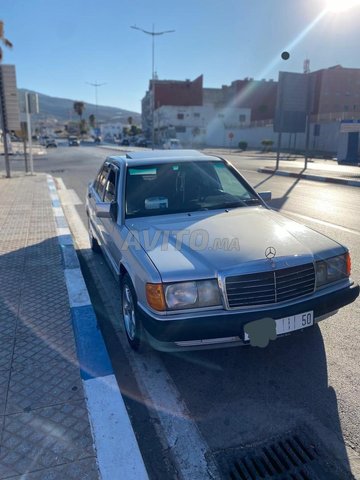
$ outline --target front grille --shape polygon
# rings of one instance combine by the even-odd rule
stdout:
[[[227,277],[225,282],[228,301],[230,308],[257,305],[272,304],[294,299],[313,292],[315,284],[315,272],[313,263],[281,269],[270,272],[261,272],[250,274]]]

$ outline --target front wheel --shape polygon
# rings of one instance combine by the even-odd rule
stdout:
[[[139,350],[142,338],[142,327],[136,303],[136,295],[130,276],[126,273],[122,279],[121,284],[122,310],[124,326],[128,342],[133,350]]]

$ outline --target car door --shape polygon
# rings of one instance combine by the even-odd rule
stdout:
[[[105,203],[112,204],[114,208],[111,209],[111,217],[107,218],[101,218],[103,230],[103,236],[107,254],[111,257],[109,259],[116,271],[116,259],[114,241],[114,231],[117,226],[118,204],[117,194],[119,177],[119,167],[111,163],[109,165],[109,171],[105,185],[103,201]]]
[[[105,161],[96,178],[92,186],[89,190],[88,199],[90,208],[89,209],[89,222],[90,222],[96,238],[101,246],[104,247],[105,245],[104,228],[102,220],[103,219],[96,216],[96,204],[103,201],[104,197],[106,184],[110,168],[109,162]]]

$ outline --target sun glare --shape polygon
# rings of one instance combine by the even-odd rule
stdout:
[[[327,0],[326,5],[327,3],[327,10],[333,12],[342,12],[348,10],[353,7],[358,6],[360,6],[360,0]]]

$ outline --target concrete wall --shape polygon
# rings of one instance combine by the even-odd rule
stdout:
[[[309,145],[310,151],[316,151],[330,153],[336,153],[338,149],[339,135],[339,122],[332,122],[330,123],[325,123],[320,125],[320,135],[316,137],[314,134],[314,128],[315,124],[312,123],[310,127],[310,132]],[[274,141],[274,149],[277,144],[278,134],[273,131],[273,125],[265,127],[250,127],[241,129],[241,140],[248,142],[248,148],[260,149],[262,148],[261,141],[265,139]],[[305,149],[305,133],[298,133],[296,134],[282,133],[282,149]]]

